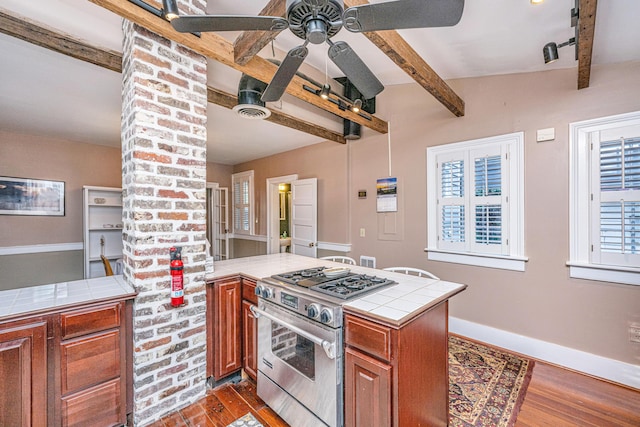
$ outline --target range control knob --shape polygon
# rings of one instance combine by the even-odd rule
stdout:
[[[320,313],[320,305],[315,303],[313,303],[308,306],[307,310],[307,314],[309,318],[316,319],[319,317]]]
[[[274,297],[274,293],[273,289],[268,287],[264,287],[261,294],[263,298],[269,299]]]
[[[323,323],[327,324],[332,322],[333,318],[333,314],[331,310],[327,308],[323,308],[321,311],[320,316],[320,321]]]
[[[255,288],[254,292],[256,296],[260,296],[262,295],[263,287],[262,285],[257,285]]]

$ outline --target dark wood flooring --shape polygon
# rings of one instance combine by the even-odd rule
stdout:
[[[534,367],[532,378],[516,422],[515,427],[562,427],[567,426],[592,427],[640,427],[640,391],[624,387],[538,361]],[[193,404],[154,423],[151,427],[225,427],[236,419],[250,412],[266,427],[290,427],[264,403],[256,394],[255,384],[250,381],[243,381],[237,384],[228,383],[209,391],[206,397]]]

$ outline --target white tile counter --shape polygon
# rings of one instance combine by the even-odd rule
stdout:
[[[352,272],[379,276],[396,281],[398,285],[393,285],[344,303],[343,307],[349,311],[360,313],[388,322],[399,325],[414,317],[418,314],[450,298],[465,289],[466,285],[374,269],[344,264],[286,253],[241,258],[214,262],[214,272],[206,275],[207,281],[240,274],[258,279],[276,274],[308,268],[323,266],[331,267],[336,266],[350,268]]]
[[[102,301],[103,300],[130,297],[136,294],[135,290],[125,282],[122,276],[104,277],[28,287],[16,289],[0,291],[0,301],[4,301],[0,308],[0,322],[9,318],[33,313],[43,312],[75,305]]]

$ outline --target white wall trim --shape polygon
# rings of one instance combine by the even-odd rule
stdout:
[[[0,247],[0,256],[9,255],[29,254],[53,252],[73,251],[82,250],[84,247],[82,242],[77,242],[73,243],[42,244],[35,245],[15,246],[4,247]]]
[[[457,318],[449,317],[449,332],[464,336],[554,364],[638,389],[640,389],[640,366],[623,362],[551,343]]]
[[[338,252],[342,252],[346,253],[351,252],[352,244],[348,243],[343,243],[323,242],[318,242],[317,245],[318,249],[325,250],[329,250]]]
[[[448,251],[444,251],[436,249],[426,248],[425,250],[428,254],[428,260],[447,262],[491,268],[524,272],[529,257],[511,256],[500,256],[484,254],[470,253],[464,253]]]
[[[245,240],[264,242],[267,242],[267,237],[264,235],[255,235],[236,234],[232,233],[228,235],[230,239]]]

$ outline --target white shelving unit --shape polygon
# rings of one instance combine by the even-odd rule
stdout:
[[[122,236],[122,189],[118,188],[87,186],[83,186],[83,236],[84,242],[84,278],[91,278],[105,276],[105,270],[101,258],[102,253],[108,258],[115,273],[116,271],[116,261],[122,258],[123,245]]]

